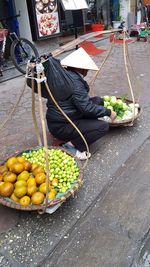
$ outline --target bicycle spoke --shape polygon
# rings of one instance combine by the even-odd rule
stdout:
[[[33,56],[38,57],[38,53],[36,49],[31,42],[30,42],[26,39],[22,38],[21,37],[19,41],[14,41],[11,48],[11,54],[13,62],[17,69],[24,74],[26,73],[26,66],[28,62]]]

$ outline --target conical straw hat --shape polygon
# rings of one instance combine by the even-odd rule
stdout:
[[[78,68],[82,69],[93,70],[98,70],[98,68],[94,61],[91,58],[83,48],[80,48],[78,49],[63,59],[61,61],[61,65],[65,67],[67,66],[70,67]]]

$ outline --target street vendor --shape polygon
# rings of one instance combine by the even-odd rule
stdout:
[[[81,132],[86,140],[88,145],[90,145],[97,140],[103,136],[108,132],[109,128],[109,124],[105,121],[97,119],[105,116],[109,116],[113,122],[116,117],[116,113],[108,109],[103,106],[103,100],[99,97],[95,97],[91,98],[88,94],[90,89],[87,83],[84,78],[87,74],[88,70],[93,70],[97,71],[98,69],[95,63],[83,48],[79,48],[61,61],[62,66],[64,66],[72,77],[74,81],[74,90],[73,95],[64,101],[59,101],[59,105],[61,108],[68,116],[78,128]],[[52,101],[48,98],[47,106],[47,110],[46,117],[48,128],[51,134],[55,137],[65,142],[64,147],[70,150],[70,152],[74,153],[79,159],[84,160],[87,158],[86,149],[84,142],[81,137],[77,131],[67,120],[61,113]]]

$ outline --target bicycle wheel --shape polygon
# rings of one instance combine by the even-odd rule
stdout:
[[[14,40],[11,46],[10,52],[12,61],[15,66],[18,70],[19,71],[24,74],[26,73],[26,69],[28,61],[33,57],[31,56],[37,57],[35,58],[39,57],[39,54],[37,50],[33,44],[28,40],[24,38],[19,38],[19,40]]]

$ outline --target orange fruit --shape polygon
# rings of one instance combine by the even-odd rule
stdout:
[[[3,181],[5,182],[9,182],[14,183],[17,179],[17,175],[14,173],[8,171],[3,177]]]
[[[36,183],[35,178],[28,176],[30,177],[27,181],[28,188],[29,187],[35,185],[36,187]]]
[[[36,174],[40,173],[44,173],[44,167],[43,166],[39,166],[35,168],[32,172],[35,177],[36,175]]]
[[[7,166],[3,165],[1,166],[0,167],[0,174],[2,174],[8,171],[8,170]]]
[[[33,170],[39,166],[37,163],[33,163],[31,166],[31,172],[33,172]]]
[[[10,195],[10,199],[11,199],[16,202],[19,202],[19,198],[16,197],[14,193],[12,193],[11,197]]]
[[[23,163],[27,160],[23,157],[21,156],[20,156],[17,157],[18,162]]]
[[[19,174],[17,180],[23,180],[27,181],[30,175],[29,172],[24,170],[24,171]]]
[[[27,186],[27,182],[24,180],[18,180],[15,184],[15,188],[18,187],[26,186],[25,187]]]
[[[34,193],[39,189],[35,186],[37,185],[31,185],[33,186],[28,186],[27,189],[27,195],[31,196],[32,194],[33,196],[33,192]]]
[[[54,189],[50,191],[48,195],[48,199],[51,200],[55,199],[55,197],[57,193],[58,192]]]
[[[59,182],[58,178],[54,178],[52,181],[52,185],[55,186],[57,186]]]
[[[33,174],[31,173],[30,172],[29,178],[35,178]]]
[[[3,182],[5,183],[1,184],[0,189],[0,195],[4,197],[9,197],[13,192],[14,187],[12,183],[8,182]]]
[[[35,180],[37,184],[41,184],[45,182],[46,180],[46,174],[42,172],[43,173],[37,173],[35,177]]]
[[[42,183],[39,187],[39,192],[44,193],[42,194],[46,194],[46,183]],[[50,190],[50,184],[49,186],[49,192]]]
[[[29,206],[30,205],[30,201],[31,201],[29,196],[22,196],[24,197],[20,198],[19,203],[23,206]]]
[[[5,172],[2,174],[4,178],[4,174],[5,175],[10,171],[6,171],[8,172]]]
[[[28,161],[26,159],[23,163],[24,167],[24,170],[28,171],[32,170],[31,169],[32,164]]]
[[[27,191],[27,187],[25,186],[20,186],[22,187],[17,187],[14,189],[14,193],[16,197],[20,198],[26,195]]]
[[[17,162],[17,163],[12,164],[10,168],[11,171],[17,174],[19,174],[24,171],[24,167],[23,163],[21,163]]]
[[[11,166],[12,165],[18,162],[17,157],[11,157],[7,160],[6,165],[9,169]]]
[[[3,181],[3,176],[4,175],[0,174],[0,182]]]
[[[32,196],[31,199],[32,204],[37,205],[39,205],[43,203],[45,197],[43,193],[39,192],[35,192]]]
[[[53,185],[49,185],[49,189],[50,191],[55,188],[54,187]]]
[[[1,187],[3,183],[4,185],[4,181],[0,181],[0,187]]]

